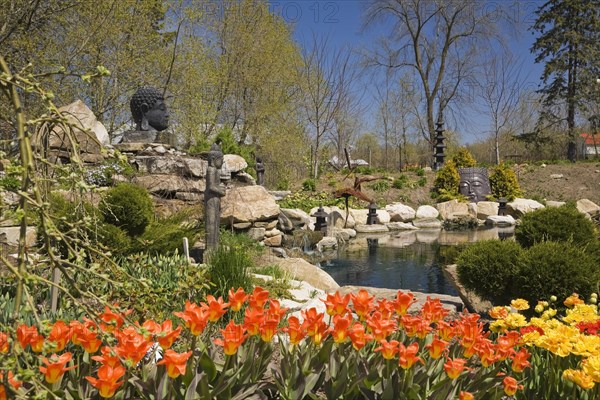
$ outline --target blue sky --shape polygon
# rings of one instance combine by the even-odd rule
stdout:
[[[310,41],[314,32],[318,35],[327,35],[329,39],[329,44],[336,47],[349,46],[354,48],[369,47],[382,32],[386,32],[387,27],[381,26],[361,33],[362,13],[365,4],[365,0],[270,0],[271,10],[281,16],[295,27],[294,35],[297,42],[301,45]],[[509,11],[511,15],[517,22],[518,32],[513,31],[507,32],[508,42],[511,50],[523,65],[523,70],[522,74],[527,76],[527,87],[537,89],[540,81],[542,66],[534,63],[534,56],[529,50],[534,40],[534,35],[526,30],[535,20],[535,12],[544,1],[538,0],[500,0],[496,1],[482,0],[487,2],[486,6],[492,10],[500,5],[510,5]],[[469,127],[463,126],[449,127],[461,132],[461,142],[471,142],[486,129],[487,119],[479,112],[474,110],[468,113]],[[374,123],[370,106],[373,102],[373,97],[367,93],[363,98],[368,115],[365,115],[364,131],[372,131]]]

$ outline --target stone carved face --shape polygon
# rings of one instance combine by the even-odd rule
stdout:
[[[159,100],[146,112],[145,117],[151,127],[158,131],[162,131],[168,128],[169,124],[169,114],[167,108],[163,100]]]
[[[461,194],[469,198],[471,202],[485,201],[487,196],[491,194],[491,190],[487,170],[486,168],[461,168],[458,170],[460,177],[459,190]]]

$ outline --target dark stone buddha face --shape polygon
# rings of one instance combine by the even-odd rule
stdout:
[[[486,201],[486,196],[491,195],[491,190],[487,170],[486,168],[460,168],[458,171],[460,176],[459,191],[472,202]]]
[[[137,90],[130,101],[130,105],[133,118],[136,123],[136,129],[140,131],[148,131],[151,127],[157,131],[162,131],[168,128],[169,122],[169,115],[162,93],[156,89],[151,87],[142,87]]]
[[[169,124],[169,114],[167,110],[166,106],[163,100],[158,100],[146,113],[146,117],[148,124],[153,128],[158,131],[162,131],[168,128]]]

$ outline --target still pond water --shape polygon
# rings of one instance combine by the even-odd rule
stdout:
[[[436,293],[458,295],[451,283],[446,278],[441,267],[451,262],[457,253],[457,248],[479,240],[512,237],[512,229],[481,229],[466,231],[418,231],[394,233],[387,235],[358,237],[339,250],[337,258],[320,264],[322,268],[341,286],[350,285],[409,290],[427,293]]]

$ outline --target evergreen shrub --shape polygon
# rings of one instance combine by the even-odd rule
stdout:
[[[401,189],[404,188],[408,181],[408,177],[405,175],[402,174],[395,178],[392,184],[393,188],[397,189]]]
[[[146,252],[152,255],[158,254],[163,255],[172,255],[178,253],[183,254],[183,240],[186,236],[190,244],[194,243],[199,231],[199,218],[193,216],[190,210],[182,210],[167,217],[161,218],[150,223],[146,228],[142,235],[133,240],[132,247],[132,252]]]
[[[306,191],[315,192],[316,190],[316,181],[313,179],[307,179],[303,181],[302,186],[303,190]]]
[[[566,205],[558,208],[552,207],[548,207],[525,214],[521,219],[521,223],[515,229],[515,236],[518,243],[525,247],[529,247],[544,241],[569,242],[580,245],[586,244],[596,239],[596,232],[594,224],[573,206]]]
[[[517,177],[512,168],[504,163],[499,164],[490,168],[490,175],[489,177],[492,195],[496,199],[503,197],[510,201],[511,201],[518,197],[522,196],[522,192],[519,185]]]
[[[590,294],[597,291],[600,280],[600,266],[591,254],[586,253],[581,247],[567,242],[561,243],[548,241],[535,244],[524,252],[518,266],[518,273],[514,278],[514,283],[511,287],[512,298],[523,298],[534,304],[539,300],[549,300],[551,296],[556,296],[561,302],[572,293],[577,293],[583,298],[589,298]]]
[[[390,189],[390,182],[386,179],[382,179],[375,182],[371,185],[371,187],[374,191],[379,193],[387,191]]]
[[[460,177],[455,162],[450,159],[437,173],[434,181],[433,192],[434,197],[438,199],[438,201],[446,201],[461,197],[459,190]]]
[[[510,300],[511,287],[514,279],[517,274],[518,262],[523,253],[523,249],[514,241],[487,240],[477,242],[467,247],[461,253],[456,260],[458,274],[460,283],[467,289],[472,291],[484,299],[488,300],[495,304],[508,304]]]
[[[461,146],[457,151],[451,158],[451,160],[456,167],[457,168],[467,168],[476,166],[476,160],[467,148]]]
[[[147,191],[139,186],[127,183],[121,183],[107,191],[100,205],[100,210],[104,218],[104,221],[124,229],[131,236],[138,236],[142,234],[147,226],[152,220],[154,216],[154,210],[152,201]]]

